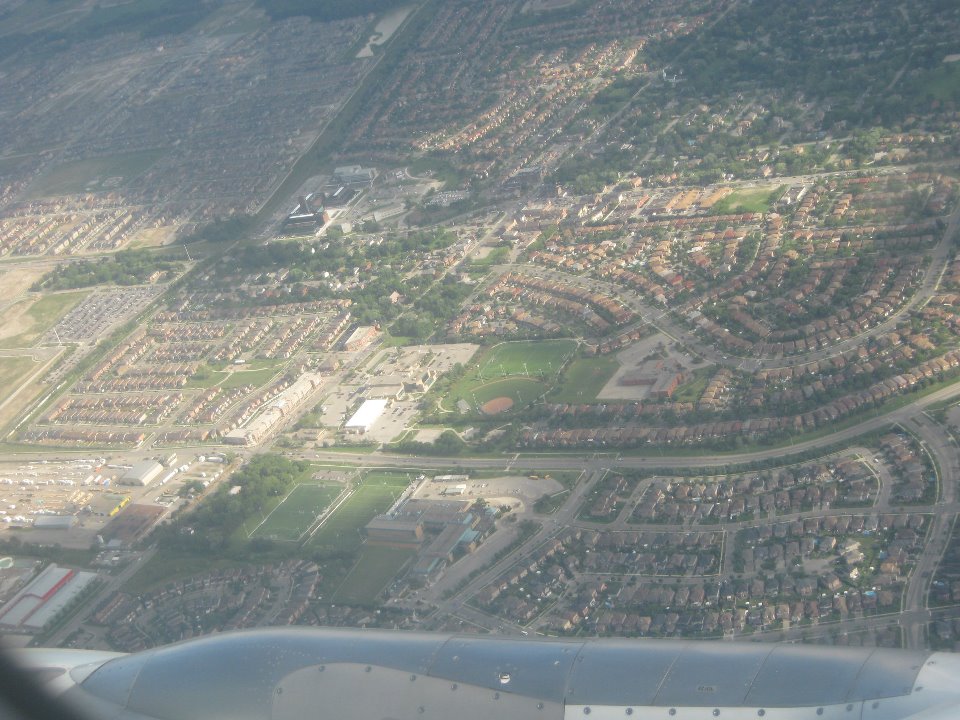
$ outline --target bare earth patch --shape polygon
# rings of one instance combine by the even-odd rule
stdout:
[[[48,269],[32,267],[5,269],[0,272],[0,285],[3,289],[3,293],[0,297],[0,302],[4,303],[18,298],[28,291],[31,285],[42,277]]]
[[[135,233],[128,243],[128,247],[133,248],[156,247],[165,245],[170,243],[175,239],[176,226],[163,226],[158,228],[144,228]]]
[[[514,404],[512,397],[500,396],[489,401],[483,404],[481,408],[482,413],[486,415],[493,415],[505,412],[512,408]]]
[[[28,332],[32,329],[35,323],[34,319],[26,313],[33,303],[29,300],[24,300],[16,303],[6,308],[0,315],[0,340],[15,337]]]

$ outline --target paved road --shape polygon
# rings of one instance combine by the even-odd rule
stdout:
[[[753,452],[731,453],[695,456],[662,454],[630,455],[611,451],[607,453],[580,452],[506,455],[495,457],[459,457],[455,458],[400,455],[380,452],[361,454],[321,450],[298,452],[297,457],[330,464],[349,465],[367,468],[385,467],[436,468],[448,469],[454,467],[464,470],[477,469],[505,469],[508,464],[513,472],[544,470],[574,470],[668,468],[708,468],[720,465],[737,465],[788,457],[794,454],[844,442],[863,434],[904,422],[936,403],[960,397],[960,381],[898,408],[821,437]],[[30,459],[32,453],[17,454],[17,458]],[[36,456],[49,459],[48,453]]]
[[[957,500],[957,482],[960,477],[960,453],[954,440],[936,423],[923,413],[912,416],[905,424],[906,429],[916,434],[935,460],[938,467],[940,494],[937,507],[933,508],[933,521],[929,530],[923,551],[917,560],[904,595],[903,610],[909,612],[918,612],[927,608],[929,589],[935,571],[948,545],[954,518],[959,510]],[[924,624],[912,623],[904,627],[904,646],[917,649],[925,647]]]

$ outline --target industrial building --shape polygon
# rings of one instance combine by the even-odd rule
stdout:
[[[316,194],[312,193],[305,196],[301,196],[298,201],[298,205],[288,214],[281,227],[281,232],[288,233],[304,233],[311,232],[323,226],[330,218],[329,214],[318,200]]]
[[[353,198],[357,196],[357,191],[341,186],[338,189],[325,196],[325,205],[335,208],[345,207]]]
[[[364,168],[358,165],[336,167],[333,174],[334,182],[347,188],[362,187],[370,187],[377,176],[377,172],[375,168]]]
[[[42,571],[25,587],[0,609],[0,626],[30,631],[39,631],[49,623],[75,597],[97,577],[95,573],[78,571],[51,564]]]
[[[404,521],[395,519],[388,516],[378,516],[373,519],[364,527],[363,534],[371,544],[399,547],[419,547],[423,539],[423,524],[417,520]]]
[[[344,431],[348,433],[361,434],[368,432],[377,421],[383,413],[388,403],[387,399],[370,399],[365,401],[344,426]]]
[[[77,522],[77,518],[72,515],[39,515],[34,520],[34,528],[41,529],[58,529],[67,530],[73,528]]]
[[[375,544],[418,548],[418,559],[411,570],[411,574],[423,578],[434,576],[455,560],[460,554],[473,552],[484,537],[493,531],[495,511],[478,513],[473,510],[473,502],[468,500],[430,500],[411,497],[411,493],[405,493],[387,512],[374,518],[363,530],[369,542]],[[456,485],[458,490],[466,485]]]
[[[147,460],[135,464],[120,476],[118,483],[122,485],[141,486],[146,487],[163,472],[164,468],[160,463],[152,460]]]

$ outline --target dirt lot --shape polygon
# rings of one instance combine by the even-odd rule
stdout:
[[[25,334],[32,329],[35,323],[34,319],[27,313],[32,304],[32,300],[23,300],[6,306],[0,318],[0,340],[14,337]]]
[[[32,267],[11,267],[0,271],[0,285],[3,289],[3,295],[0,299],[0,304],[4,305],[10,301],[17,299],[27,292],[32,284],[38,280],[47,272],[48,268]]]
[[[438,482],[428,479],[420,485],[413,496],[419,499],[454,499],[475,500],[482,497],[493,506],[508,505],[521,512],[524,506],[530,506],[544,494],[551,494],[563,490],[563,486],[558,480],[541,478],[534,479],[524,475],[508,475],[494,478],[482,478],[444,482]],[[466,490],[462,496],[445,496],[443,492],[449,485],[466,484]]]
[[[170,226],[164,226],[159,228],[145,228],[138,231],[134,234],[129,243],[128,247],[133,248],[155,247],[165,245],[170,243],[175,239],[176,227]]]

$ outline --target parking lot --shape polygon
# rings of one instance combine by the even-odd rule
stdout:
[[[64,316],[43,338],[43,342],[48,344],[66,341],[76,341],[87,342],[95,340],[108,331],[111,327],[136,315],[158,296],[164,288],[157,286],[141,286],[97,292],[87,297],[76,307]]]

